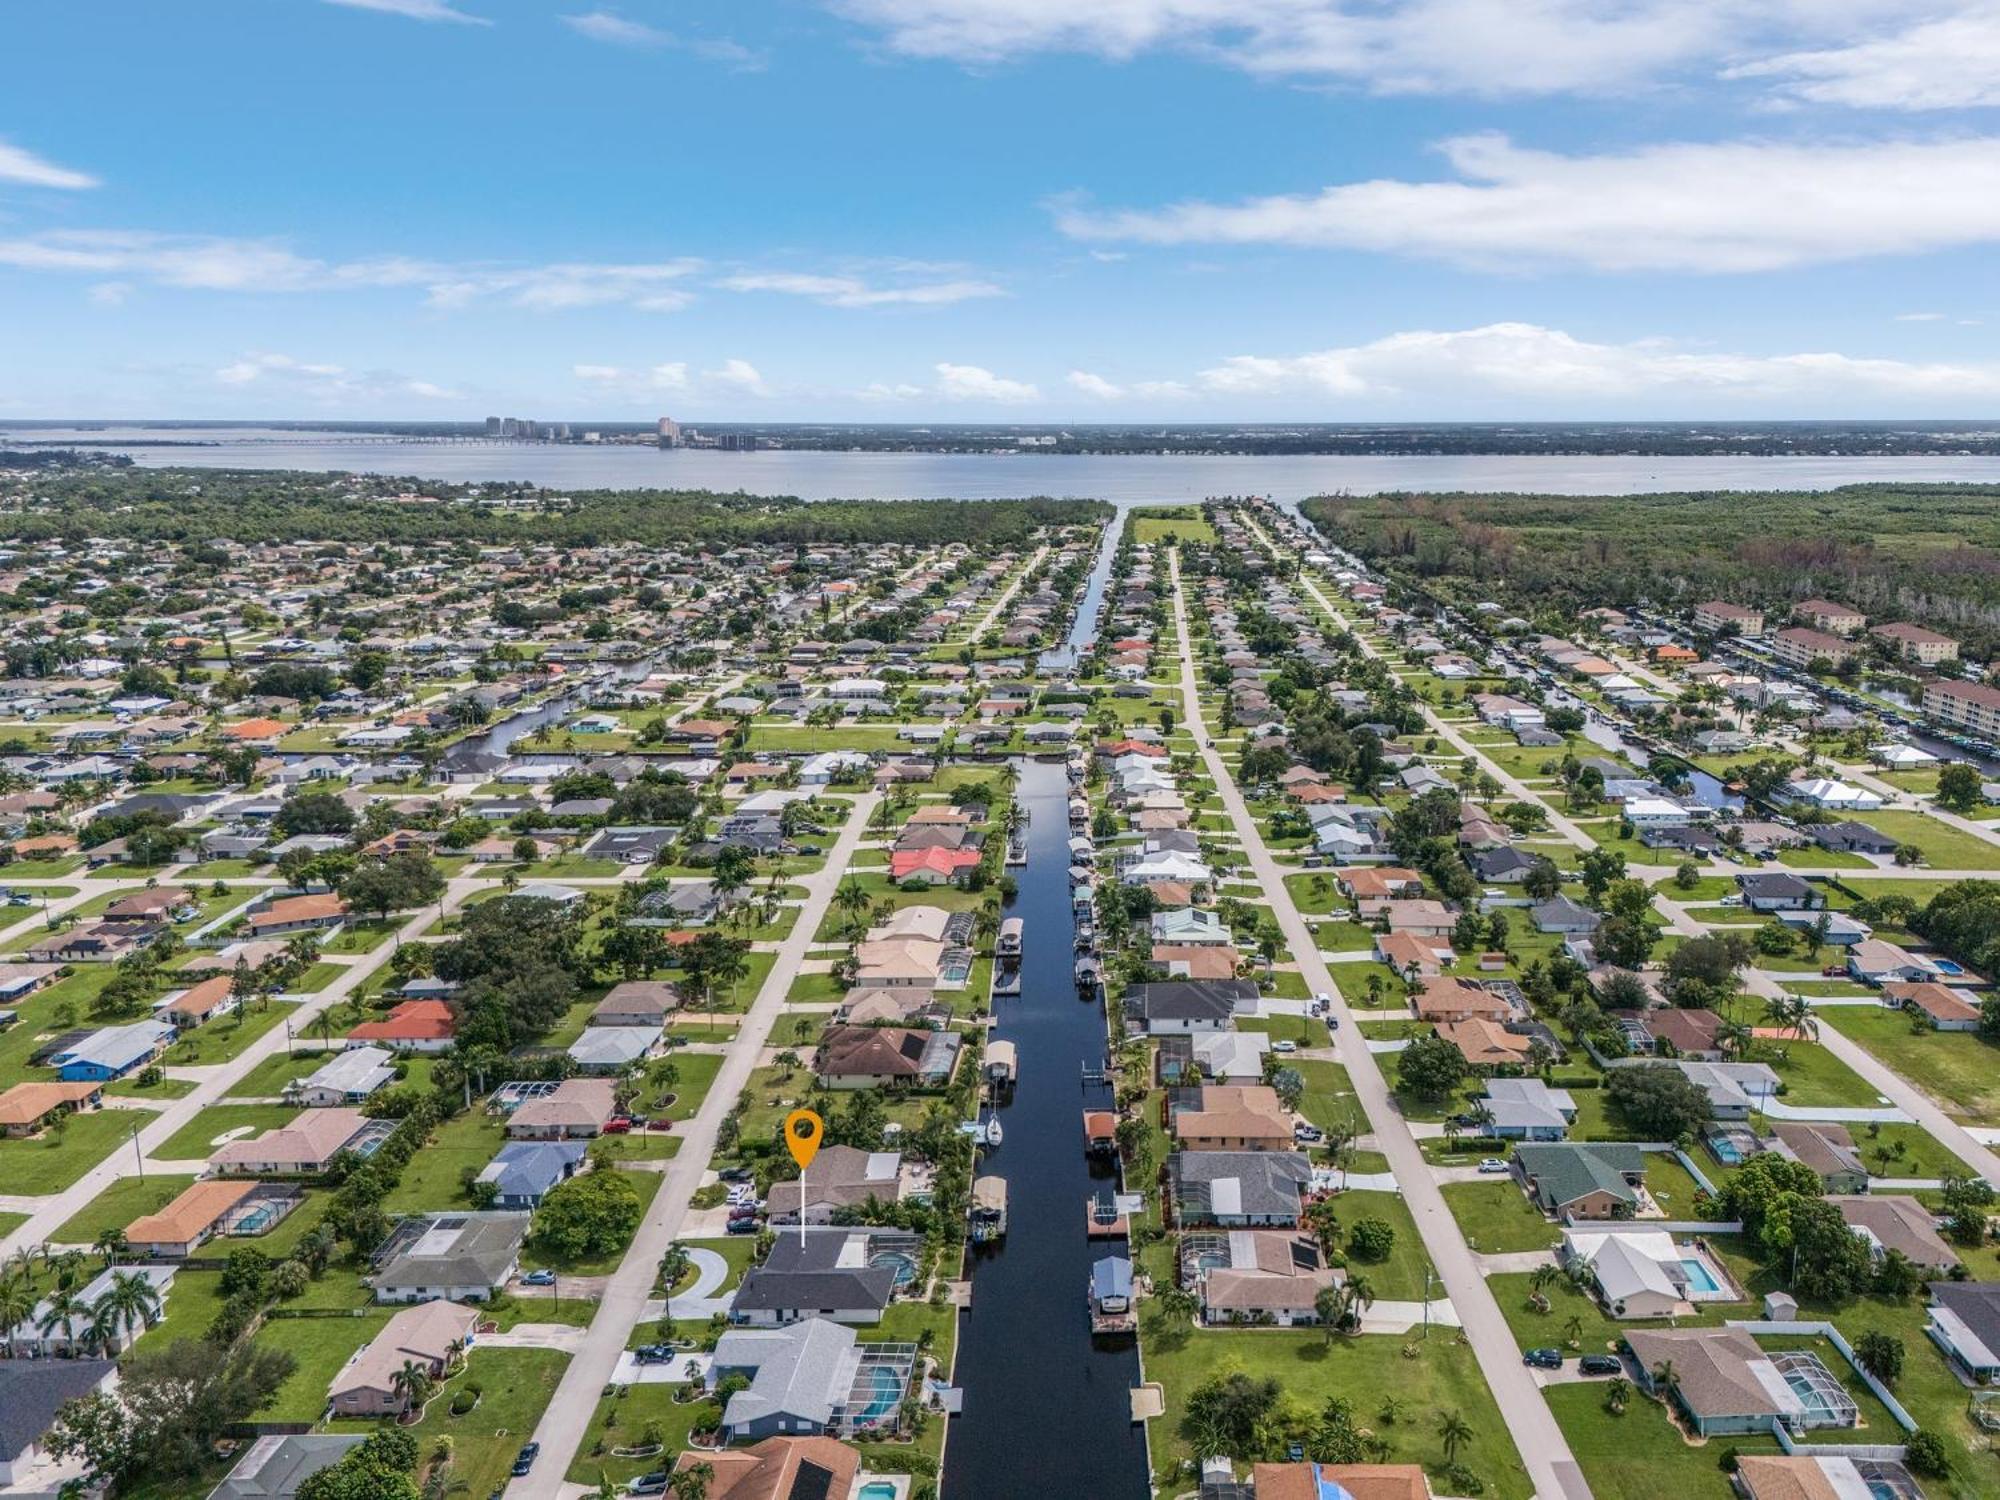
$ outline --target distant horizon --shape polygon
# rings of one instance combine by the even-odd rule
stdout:
[[[1093,432],[1306,430],[1367,432],[1434,429],[1535,429],[1726,428],[1756,431],[1796,427],[1865,427],[1898,428],[1936,426],[2000,430],[2000,410],[1989,416],[1904,416],[1649,417],[1465,417],[1354,419],[1264,417],[1239,419],[1145,418],[1074,420],[1059,418],[976,421],[943,417],[877,421],[855,418],[781,417],[673,417],[684,428],[822,429],[868,431],[1038,431],[1054,428]],[[101,427],[160,429],[303,429],[327,431],[408,428],[479,427],[484,417],[356,416],[170,417],[0,417],[0,430],[35,430]],[[651,429],[660,418],[575,416],[534,412],[526,419],[600,431]]]

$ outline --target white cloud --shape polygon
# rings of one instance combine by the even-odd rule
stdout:
[[[1049,52],[1077,52],[1118,60],[1157,50],[1179,50],[1261,76],[1318,79],[1386,94],[1445,93],[1499,96],[1569,92],[1617,96],[1636,86],[1700,72],[1739,58],[1792,50],[1856,26],[1897,23],[1934,12],[1937,0],[1394,0],[1095,0],[1086,6],[1073,0],[824,0],[835,11],[879,31],[893,52],[984,65]]]
[[[1001,377],[982,367],[941,362],[934,367],[939,378],[938,394],[948,400],[1012,404],[1035,402],[1042,398],[1036,385]]]
[[[1071,370],[1066,378],[1067,383],[1074,389],[1086,395],[1103,400],[1117,400],[1125,394],[1123,388],[1094,373],[1078,370]]]
[[[1949,15],[1927,15],[1906,29],[1833,47],[1794,51],[1730,69],[1724,77],[1773,79],[1781,97],[1819,104],[1917,111],[2000,105],[2000,5],[1987,1]]]
[[[394,15],[427,22],[451,22],[465,24],[492,25],[488,19],[459,11],[445,0],[326,0],[330,3],[345,7]]]
[[[1589,342],[1556,329],[1521,323],[1500,323],[1465,330],[1401,332],[1361,345],[1286,356],[1238,355],[1198,374],[1198,385],[1208,395],[1243,399],[1304,395],[1360,402],[1419,398],[1433,409],[1457,400],[1508,398],[1537,411],[1661,407],[1727,411],[1735,401],[1788,404],[1798,410],[1823,410],[1840,401],[1989,401],[2000,396],[2000,364],[1914,363],[1825,352],[1753,355],[1689,348],[1661,339],[1618,344]]]
[[[747,361],[739,358],[726,359],[720,369],[703,371],[703,379],[708,382],[761,398],[771,394],[758,370]]]
[[[430,400],[459,400],[461,393],[428,381],[415,379],[389,371],[350,372],[338,364],[302,360],[282,353],[266,352],[249,354],[213,372],[216,383],[233,389],[276,388],[321,402],[336,403],[401,396]]]
[[[764,55],[726,38],[690,38],[658,27],[628,19],[610,11],[599,10],[586,13],[565,15],[559,19],[581,36],[606,44],[640,50],[679,50],[743,71],[759,70],[765,63]]]
[[[93,286],[89,289],[88,298],[95,305],[107,307],[121,306],[129,298],[132,288],[128,283],[116,281],[108,281]]]
[[[0,242],[0,267],[125,278],[181,289],[254,293],[285,293],[409,287],[422,290],[431,306],[455,308],[490,299],[537,311],[620,304],[644,311],[674,311],[690,303],[694,294],[677,285],[701,270],[701,262],[689,258],[646,263],[558,263],[535,266],[439,263],[396,255],[338,263],[301,255],[280,242],[138,231],[60,230]]]
[[[619,366],[595,364],[576,364],[571,368],[576,379],[599,386],[623,388],[628,395],[686,392],[690,387],[689,368],[685,362],[659,363],[645,369],[628,369]]]
[[[921,387],[905,383],[873,382],[856,393],[858,399],[869,402],[890,402],[914,400],[924,396],[928,393]]]
[[[808,297],[834,307],[855,308],[889,305],[948,305],[967,300],[1005,295],[1001,287],[985,280],[963,279],[878,287],[852,276],[791,273],[743,273],[724,278],[717,284],[725,289],[740,292],[768,292]]]
[[[1098,211],[1058,204],[1058,224],[1078,239],[1166,244],[1270,244],[1407,254],[1496,271],[1576,265],[1603,271],[1755,272],[1826,261],[1941,250],[2000,241],[2000,137],[1847,145],[1796,145],[1759,141],[1655,145],[1617,154],[1570,156],[1519,147],[1500,134],[1447,139],[1440,148],[1458,180],[1418,182],[1379,180],[1333,185],[1312,196],[1277,196],[1226,204],[1191,201],[1151,211]]]
[[[99,180],[87,174],[59,166],[26,149],[0,139],[0,183],[16,183],[29,186],[73,190],[94,188],[100,185]]]

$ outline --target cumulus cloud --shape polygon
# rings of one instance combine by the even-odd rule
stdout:
[[[683,51],[723,65],[746,71],[761,68],[765,62],[763,55],[726,38],[691,38],[648,24],[631,20],[611,11],[597,10],[588,13],[565,15],[560,19],[576,33],[594,41],[630,49]]]
[[[853,276],[792,273],[741,273],[724,278],[716,284],[727,290],[746,293],[765,292],[807,297],[834,307],[859,308],[889,305],[935,306],[1004,295],[1002,287],[984,280],[958,279],[877,287]]]
[[[1400,332],[1368,343],[1293,355],[1237,355],[1199,373],[1201,391],[1217,397],[1264,398],[1301,394],[1364,402],[1420,397],[1432,404],[1465,398],[1516,398],[1539,409],[1586,409],[1673,404],[1682,409],[1726,410],[1737,400],[1819,408],[1838,400],[1989,401],[2000,395],[2000,364],[1915,363],[1826,352],[1755,355],[1688,348],[1661,339],[1618,344],[1592,342],[1555,329],[1524,323],[1499,323],[1465,330]]]
[[[453,309],[488,299],[538,311],[621,304],[645,311],[674,311],[692,301],[692,293],[678,285],[702,269],[693,258],[629,264],[568,262],[541,265],[455,264],[398,256],[331,262],[300,254],[279,241],[118,230],[65,230],[0,240],[0,267],[123,278],[182,289],[260,293],[286,293],[393,288],[419,289],[431,305]]]
[[[99,180],[87,174],[60,166],[22,147],[0,140],[0,183],[14,183],[28,186],[72,190],[95,188],[100,185]]]
[[[703,371],[703,378],[712,384],[761,398],[771,394],[761,374],[749,361],[739,358],[729,358],[719,369]]]
[[[1067,383],[1074,389],[1086,395],[1103,400],[1116,400],[1126,394],[1121,387],[1094,373],[1078,370],[1071,370],[1066,378]]]
[[[1192,201],[1153,210],[1097,211],[1069,203],[1055,206],[1061,230],[1082,240],[1180,244],[1276,245],[1408,254],[1491,270],[1580,266],[1599,271],[1757,272],[1819,262],[1950,249],[2000,241],[2000,137],[1819,145],[1754,141],[1664,144],[1599,155],[1569,155],[1520,147],[1502,134],[1482,134],[1448,139],[1439,147],[1457,180],[1415,182],[1383,179],[1330,186],[1314,195],[1273,196],[1228,204]]]
[[[214,371],[214,380],[220,385],[234,389],[273,388],[331,404],[355,400],[402,396],[428,400],[458,400],[460,393],[430,381],[416,379],[391,371],[351,372],[338,364],[305,360],[277,352],[250,353]]]
[[[1840,46],[1794,51],[1729,69],[1724,76],[1739,79],[1772,79],[1781,97],[1818,104],[1915,111],[2000,105],[2000,3],[1979,3],[1955,14],[1927,16],[1905,29],[1868,37]]]
[[[492,24],[488,19],[460,11],[445,0],[326,0],[332,4],[350,8],[394,15],[421,21],[484,25]]]
[[[947,400],[1007,404],[1029,403],[1040,400],[1042,394],[1034,384],[1004,378],[982,367],[941,362],[934,367],[939,378],[938,393]]]

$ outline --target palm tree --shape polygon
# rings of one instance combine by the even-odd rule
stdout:
[[[1436,1430],[1444,1446],[1446,1466],[1455,1466],[1459,1448],[1474,1437],[1474,1432],[1457,1409],[1447,1409],[1440,1412]]]
[[[669,1484],[676,1500],[706,1500],[709,1486],[714,1474],[712,1465],[705,1460],[700,1460],[683,1469],[678,1470],[670,1477]]]
[[[107,1269],[114,1265],[129,1248],[129,1243],[123,1230],[113,1227],[108,1227],[99,1233],[92,1246],[103,1258]]]
[[[91,1316],[91,1308],[70,1288],[60,1288],[47,1298],[47,1307],[40,1322],[39,1331],[45,1339],[52,1338],[59,1329],[68,1352],[75,1352],[75,1329],[80,1323],[87,1325]]]
[[[1531,1289],[1537,1293],[1545,1293],[1549,1287],[1561,1278],[1561,1269],[1553,1262],[1545,1262],[1535,1268],[1531,1276]]]
[[[1652,1368],[1651,1379],[1654,1391],[1670,1404],[1679,1389],[1680,1383],[1680,1375],[1671,1360],[1663,1360]]]
[[[92,1307],[94,1340],[100,1348],[111,1349],[146,1329],[161,1313],[161,1299],[158,1289],[150,1279],[139,1271],[113,1273],[111,1284]]]
[[[866,889],[855,876],[850,875],[836,887],[832,901],[847,917],[850,927],[858,927],[858,918],[870,905],[870,897]]]
[[[434,1382],[430,1370],[413,1360],[405,1360],[402,1365],[391,1377],[392,1392],[403,1399],[406,1409],[422,1407],[429,1397]]]
[[[23,1274],[10,1274],[4,1281],[0,1281],[0,1339],[4,1339],[9,1358],[16,1354],[14,1338],[17,1331],[28,1323],[39,1301],[32,1282]]]
[[[1624,1375],[1614,1376],[1606,1385],[1606,1409],[1615,1414],[1622,1414],[1628,1401],[1631,1387],[1630,1382]]]
[[[1364,1275],[1350,1274],[1345,1287],[1347,1307],[1342,1324],[1350,1331],[1358,1331],[1362,1315],[1378,1300],[1372,1286]]]

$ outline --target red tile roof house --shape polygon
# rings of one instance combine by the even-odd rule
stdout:
[[[251,936],[261,938],[305,931],[325,930],[342,925],[348,914],[346,904],[338,895],[319,894],[276,898],[250,914],[247,925]]]
[[[966,849],[926,849],[891,853],[890,878],[897,883],[912,879],[931,885],[948,883],[962,884],[970,871],[979,865],[981,857],[978,851]]]
[[[398,1004],[386,1019],[360,1024],[348,1033],[346,1041],[354,1045],[372,1043],[400,1051],[441,1052],[452,1047],[455,1034],[455,1020],[448,1003],[436,1000],[412,1000]]]

